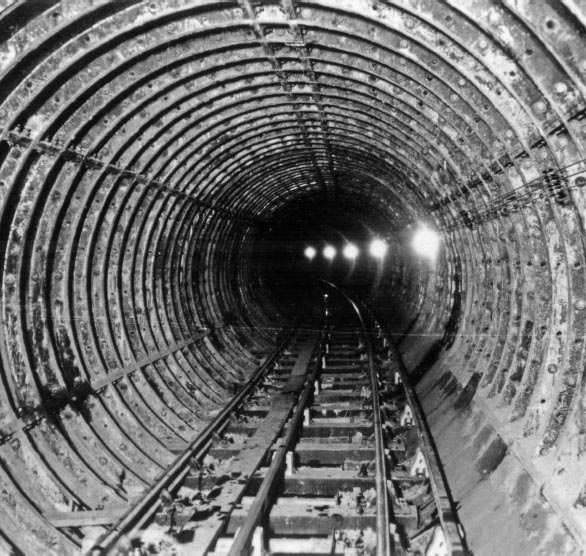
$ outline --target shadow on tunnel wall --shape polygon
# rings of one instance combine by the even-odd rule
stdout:
[[[457,263],[453,277],[454,285],[454,293],[453,302],[442,338],[433,342],[431,346],[424,349],[424,354],[421,358],[419,363],[409,370],[413,384],[417,384],[423,377],[437,362],[442,352],[451,348],[457,335],[458,331],[462,308],[461,275],[461,268]],[[401,351],[401,345],[404,338],[415,325],[416,319],[414,319],[409,327],[397,342],[398,349]]]

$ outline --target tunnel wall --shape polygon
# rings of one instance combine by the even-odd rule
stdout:
[[[586,544],[586,485],[581,466],[586,446],[584,398],[584,331],[586,316],[584,228],[586,47],[584,6],[574,0],[504,1],[359,0],[271,1],[0,0],[0,257],[2,305],[0,336],[0,551],[18,547],[28,554],[76,552],[81,535],[55,530],[45,516],[52,511],[107,508],[128,502],[162,471],[272,348],[281,317],[265,290],[262,271],[250,262],[260,230],[279,211],[303,198],[349,211],[394,242],[386,271],[391,284],[371,299],[378,306],[399,308],[383,313],[413,375],[455,491],[467,511],[460,517],[480,555],[504,515],[519,515],[508,523],[507,534],[531,549],[547,550],[557,538],[567,553]],[[434,263],[412,255],[410,235],[421,221],[440,232],[444,248]],[[537,523],[523,517],[536,502],[542,505]]]

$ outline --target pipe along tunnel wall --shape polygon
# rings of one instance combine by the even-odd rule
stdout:
[[[415,381],[474,554],[578,554],[586,544],[586,512],[584,371],[586,311],[584,226],[586,170],[586,9],[578,0],[349,0],[281,1],[131,0],[0,0],[0,261],[2,295],[0,337],[0,553],[16,547],[27,554],[74,554],[81,537],[55,529],[45,516],[60,510],[116,508],[132,499],[165,468],[275,346],[275,331],[288,324],[296,281],[279,298],[273,286],[288,267],[270,247],[322,230],[324,224],[386,236],[391,246],[382,272],[367,268],[355,283],[396,337]],[[440,231],[444,244],[435,263],[411,254],[410,234],[419,221]]]

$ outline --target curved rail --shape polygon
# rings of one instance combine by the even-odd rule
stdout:
[[[429,474],[429,478],[436,505],[438,517],[442,530],[448,554],[452,556],[465,556],[469,553],[463,529],[457,517],[456,507],[452,498],[431,433],[419,401],[411,384],[411,380],[398,349],[394,342],[389,336],[383,335],[385,344],[389,351],[389,358],[395,362],[395,371],[400,376],[400,380],[404,387],[404,391],[408,404],[411,409],[418,436],[422,447],[422,452]],[[373,320],[380,329],[375,317],[371,314]]]
[[[431,486],[433,492],[440,521],[449,553],[453,556],[462,556],[469,554],[463,532],[456,515],[455,506],[448,488],[446,480],[427,423],[419,402],[410,385],[409,377],[399,353],[394,343],[389,341],[389,345],[398,364],[398,371],[405,386],[405,391],[408,402],[413,412],[413,416],[417,426],[418,435],[424,448],[423,453],[428,467]]]
[[[372,394],[375,448],[377,510],[377,556],[390,556],[391,552],[391,543],[389,531],[390,519],[387,484],[386,467],[383,439],[380,402],[378,390],[378,379],[374,365],[372,343],[361,312],[357,304],[342,290],[334,284],[325,280],[320,280],[337,291],[348,301],[354,310],[361,324],[364,336],[367,352],[368,363]]]

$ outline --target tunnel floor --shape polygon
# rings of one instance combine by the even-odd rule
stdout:
[[[374,317],[332,284],[320,303],[307,308],[286,331],[273,354],[238,391],[228,405],[190,445],[159,480],[119,518],[115,518],[108,532],[83,541],[92,553],[123,554],[139,551],[150,554],[208,556],[331,554],[344,555],[471,554],[435,446],[397,350]],[[85,519],[88,512],[74,512],[60,517],[62,525]]]

